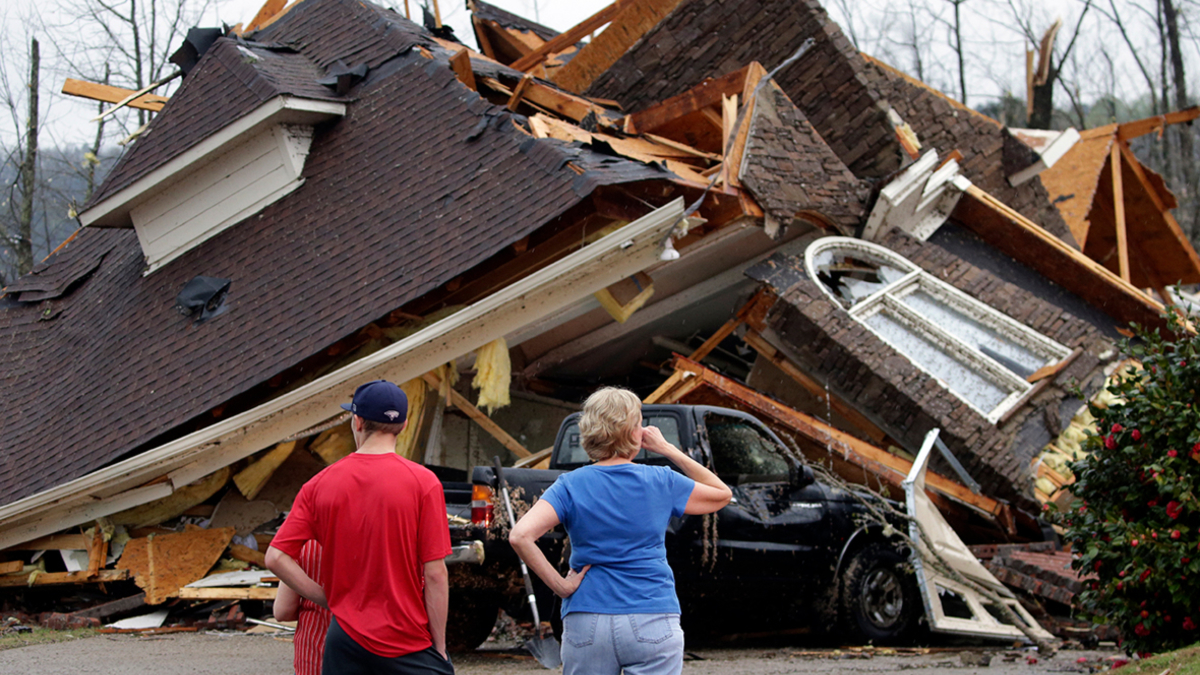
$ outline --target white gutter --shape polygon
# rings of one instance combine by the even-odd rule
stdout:
[[[59,486],[0,507],[0,550],[162,497],[222,467],[343,413],[337,404],[349,401],[356,386],[366,380],[379,378],[405,382],[493,340],[558,311],[595,292],[657,263],[668,233],[683,218],[683,200],[679,198],[557,262],[404,339],[267,403],[171,442]],[[147,484],[166,475],[168,481]]]

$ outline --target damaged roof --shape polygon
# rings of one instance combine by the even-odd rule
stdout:
[[[429,59],[412,46],[429,41],[421,29],[389,10],[354,0],[309,0],[254,37],[295,51],[249,47],[259,59],[244,58],[243,46],[226,37],[204,56],[143,138],[126,153],[98,194],[107,196],[257,106],[269,92],[315,95],[325,89],[307,79],[321,76],[336,62],[371,65],[369,77],[349,93],[345,118],[316,130],[300,188],[149,275],[133,229],[86,229],[36,273],[14,283],[0,306],[0,394],[11,412],[0,423],[6,450],[0,458],[0,492],[8,503],[81,476],[145,448],[161,438],[213,422],[222,405],[410,301],[438,288],[580,203],[594,187],[671,176],[663,169],[532,136],[517,127],[514,116],[460,84],[444,58]],[[177,293],[199,275],[232,280],[225,314],[200,325],[173,309]]]

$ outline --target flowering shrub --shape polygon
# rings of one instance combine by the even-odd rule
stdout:
[[[1122,633],[1126,650],[1140,652],[1168,650],[1200,640],[1200,504],[1197,500],[1200,481],[1200,338],[1182,333],[1178,318],[1168,317],[1172,331],[1185,337],[1172,339],[1137,328],[1137,338],[1120,342],[1121,351],[1143,366],[1122,366],[1124,376],[1111,379],[1109,389],[1120,401],[1106,408],[1090,407],[1098,426],[1082,446],[1090,455],[1071,465],[1077,480],[1071,489],[1076,499],[1069,510],[1052,513],[1052,519],[1066,529],[1065,538],[1078,555],[1074,567],[1090,578],[1078,600],[1099,621],[1114,624]]]

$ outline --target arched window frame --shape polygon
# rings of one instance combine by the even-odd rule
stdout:
[[[818,279],[818,265],[826,252],[841,250],[855,253],[891,266],[904,273],[901,278],[858,300],[846,310],[852,317],[919,368],[942,383],[945,387],[993,423],[1020,402],[1033,385],[1027,380],[905,303],[903,299],[913,292],[922,291],[950,308],[1050,363],[1061,361],[1071,353],[1068,348],[933,276],[898,254],[879,245],[849,237],[825,237],[808,246],[805,258],[806,270],[809,276],[838,307],[845,307],[843,300]],[[872,327],[866,320],[881,312],[914,333],[932,343],[947,355],[1008,394],[990,410],[982,409],[932,372],[908,351]]]

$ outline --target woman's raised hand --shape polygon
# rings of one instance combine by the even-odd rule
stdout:
[[[649,452],[665,456],[673,452],[679,452],[678,448],[667,441],[660,430],[654,426],[647,426],[642,428],[641,446]]]

